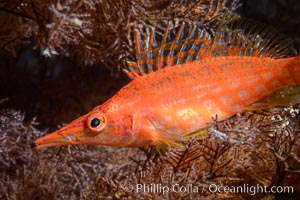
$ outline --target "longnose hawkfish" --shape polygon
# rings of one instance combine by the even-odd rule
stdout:
[[[218,120],[224,120],[237,113],[246,109],[251,105],[275,91],[284,87],[300,83],[300,56],[293,55],[293,43],[287,38],[268,26],[251,20],[242,18],[234,15],[230,20],[221,20],[212,33],[195,24],[182,22],[176,27],[169,23],[165,26],[165,30],[160,36],[154,27],[149,27],[148,37],[141,36],[141,31],[137,25],[134,30],[134,37],[136,49],[136,62],[129,62],[128,67],[124,71],[132,80],[111,98],[91,111],[58,130],[35,141],[38,149],[51,146],[83,144],[103,145],[121,147],[141,147],[151,145],[168,145],[177,144],[192,136],[197,137],[206,134],[204,130],[211,122],[213,117],[217,116]],[[158,36],[161,42],[157,42]]]

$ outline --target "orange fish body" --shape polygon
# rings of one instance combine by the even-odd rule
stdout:
[[[135,77],[130,83],[125,86],[114,96],[102,105],[95,107],[92,111],[53,133],[36,140],[39,148],[50,146],[77,144],[92,144],[114,146],[139,147],[161,143],[170,143],[183,140],[186,135],[200,130],[205,127],[212,121],[212,117],[218,116],[218,120],[223,120],[241,111],[274,91],[286,86],[300,83],[300,56],[278,59],[243,56],[221,56],[217,57],[208,57],[203,59],[165,67],[150,73]]]
[[[37,140],[37,144],[50,140],[55,136],[60,137],[73,130],[87,130],[84,134],[80,132],[78,136],[74,134],[65,139],[63,144],[103,144],[111,146],[121,146],[134,147],[150,145],[161,139],[167,140],[178,139],[183,135],[196,131],[204,127],[217,115],[219,120],[223,120],[244,109],[249,105],[266,96],[272,92],[288,85],[299,83],[300,77],[300,57],[296,57],[284,59],[279,59],[248,57],[222,57],[206,59],[199,63],[195,62],[187,64],[168,67],[145,76],[138,77],[124,87],[114,96],[102,105],[95,108],[89,113],[51,135]],[[106,126],[95,130],[91,130],[91,121],[98,117]],[[81,137],[90,139],[82,140]]]

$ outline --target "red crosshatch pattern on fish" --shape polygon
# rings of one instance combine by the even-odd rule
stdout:
[[[168,25],[160,43],[156,41],[155,28],[151,28],[149,39],[145,47],[141,45],[141,38],[139,29],[135,29],[136,62],[128,62],[128,68],[123,70],[133,80],[125,86],[114,96],[102,105],[95,107],[92,111],[53,133],[36,140],[39,149],[50,146],[77,144],[89,144],[113,146],[140,147],[150,145],[171,145],[184,140],[191,136],[196,137],[205,134],[203,130],[211,121],[213,117],[218,116],[218,120],[224,120],[235,114],[244,110],[249,106],[277,90],[287,86],[300,83],[300,56],[288,56],[292,54],[293,46],[289,39],[261,24],[234,16],[229,16],[217,26],[215,35],[208,37],[204,30],[192,24],[182,23],[178,29],[173,29]],[[273,46],[274,40],[278,43]]]

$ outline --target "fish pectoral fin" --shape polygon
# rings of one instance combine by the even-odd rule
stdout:
[[[291,85],[280,89],[272,93],[266,97],[248,106],[245,110],[251,111],[252,110],[269,109],[273,107],[280,106],[291,106],[300,103],[300,84],[295,84],[297,85]]]
[[[207,127],[202,128],[196,131],[186,134],[185,133],[185,138],[188,139],[193,138],[200,139],[198,140],[205,139],[208,135],[209,129],[208,125]]]
[[[175,146],[179,148],[183,148],[183,144],[181,142],[187,139],[183,136],[184,135],[173,133],[167,133],[167,132],[155,129],[155,135],[153,135],[153,142],[159,152],[161,153],[165,151],[170,147],[171,147]]]
[[[180,148],[184,146],[180,143],[186,138],[184,136],[177,134],[170,134],[163,131],[158,130],[153,127],[149,128],[143,129],[141,133],[144,137],[149,138],[152,142],[152,144],[156,146],[157,151],[161,154],[169,149],[169,147],[171,147],[175,146]]]
[[[204,139],[208,136],[209,128],[210,127],[206,127],[199,130],[186,134],[172,134],[165,132],[161,131],[161,133],[159,133],[159,137],[155,140],[154,139],[154,143],[157,149],[160,153],[165,151],[170,147],[184,148],[184,146],[182,142],[187,141],[193,138],[200,140]]]
[[[164,140],[162,141],[156,141],[154,144],[157,150],[160,154],[162,154],[167,151],[170,147],[176,147],[180,149],[184,149],[184,148],[183,144],[178,141]]]

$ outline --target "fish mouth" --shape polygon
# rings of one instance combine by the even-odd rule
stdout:
[[[43,149],[47,147],[55,146],[59,146],[68,145],[74,143],[71,138],[73,137],[71,136],[65,136],[60,133],[62,131],[57,131],[50,134],[36,140],[35,142],[36,146],[37,144],[36,149]]]
[[[86,117],[85,115],[81,117],[68,124],[60,129],[40,138],[36,140],[35,139],[36,149],[43,149],[47,147],[56,146],[64,146],[72,144],[76,144],[80,143],[80,139],[79,138],[83,135],[85,124]]]
[[[58,141],[54,142],[49,142],[43,143],[39,143],[39,141],[35,141],[36,145],[37,143],[36,149],[41,150],[39,149],[43,149],[47,147],[56,146],[63,146],[68,145],[67,143],[63,142],[56,142]]]
[[[36,147],[36,149],[41,150],[39,149],[43,149],[47,147],[56,146],[60,146],[67,145],[71,144],[71,143],[67,141],[63,138],[59,139],[55,139],[49,138],[48,140],[48,136],[46,136],[41,138],[40,138],[35,141]]]
[[[36,140],[35,139],[36,149],[43,149],[47,147],[56,146],[64,146],[66,145],[75,144],[79,142],[78,138],[75,136],[77,135],[79,136],[82,131],[83,130],[79,127],[77,126],[68,126],[68,125],[57,131],[53,132],[48,135],[42,137]]]

